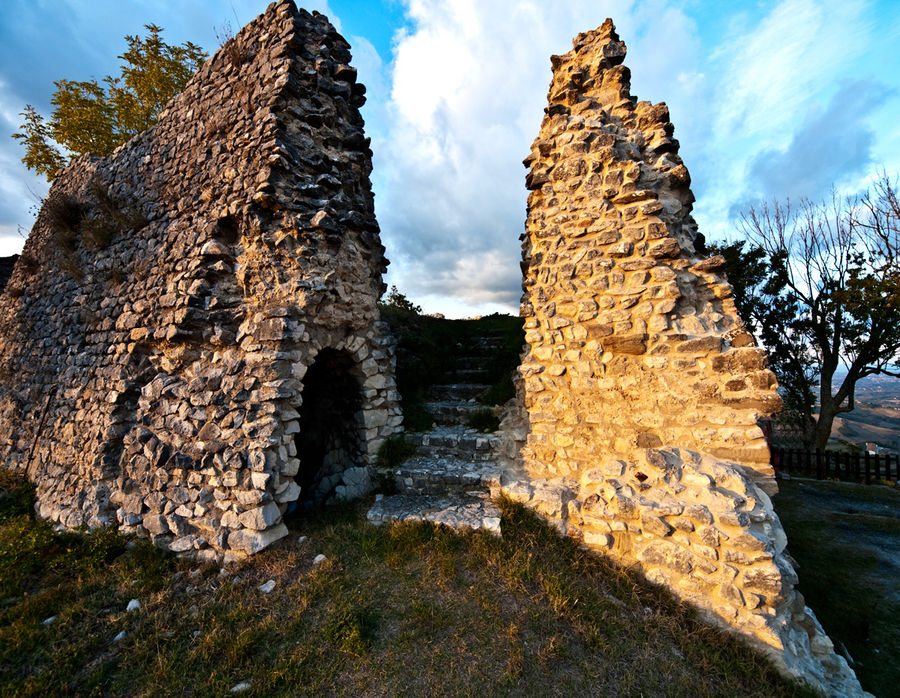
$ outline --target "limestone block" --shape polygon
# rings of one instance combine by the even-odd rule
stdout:
[[[231,549],[249,554],[254,554],[262,550],[270,545],[274,542],[288,535],[288,529],[282,522],[273,527],[262,530],[247,530],[247,529],[232,531],[229,535],[227,540],[228,544]]]
[[[695,559],[688,551],[676,544],[664,541],[654,541],[647,545],[638,552],[637,559],[647,565],[660,566],[687,575],[693,568]]]
[[[586,530],[583,535],[583,539],[584,543],[592,547],[608,549],[613,545],[613,537],[607,533],[603,533]]]
[[[661,518],[647,513],[642,513],[640,518],[642,530],[660,537],[665,537],[673,534],[674,528]]]
[[[250,529],[257,530],[261,530],[271,526],[280,519],[280,513],[276,504],[270,501],[262,506],[251,509],[239,515],[240,524]]]
[[[145,529],[153,536],[157,536],[164,535],[169,532],[169,527],[166,518],[158,514],[148,514],[143,517],[142,524]]]
[[[299,498],[301,491],[301,487],[293,480],[288,480],[282,489],[276,493],[275,500],[278,504],[295,501]]]

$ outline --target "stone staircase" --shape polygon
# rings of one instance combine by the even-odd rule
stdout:
[[[496,435],[481,433],[465,425],[472,414],[487,407],[475,398],[489,388],[487,362],[500,340],[492,337],[476,337],[464,346],[458,346],[457,358],[446,372],[446,383],[432,385],[426,407],[437,425],[427,432],[407,434],[407,438],[416,446],[417,454],[381,475],[394,483],[397,494],[377,495],[375,504],[368,513],[368,519],[375,524],[412,520],[439,523],[458,529],[485,529],[500,535],[500,511],[491,500],[491,491],[498,492],[502,468],[495,463]]]

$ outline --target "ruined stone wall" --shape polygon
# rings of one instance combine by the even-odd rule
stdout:
[[[300,11],[288,0],[274,3],[211,58],[151,127],[104,159],[80,158],[55,181],[0,303],[0,456],[7,465],[27,471],[36,484],[40,515],[70,526],[110,524],[170,538],[173,550],[199,549],[206,556],[254,552],[286,533],[281,516],[302,494],[296,477],[306,465],[296,457],[306,373],[324,349],[341,358],[359,391],[360,408],[346,428],[357,461],[331,470],[318,499],[355,496],[368,489],[368,469],[380,444],[401,422],[392,374],[393,349],[376,311],[385,265],[370,189],[371,153],[358,109],[366,99],[350,62],[349,46],[322,14]]]
[[[554,71],[545,118],[526,164],[531,167],[526,183],[531,192],[523,251],[525,273],[523,309],[530,353],[523,365],[532,429],[528,456],[563,477],[583,470],[599,450],[611,456],[668,443],[696,449],[751,467],[762,481],[771,477],[768,449],[756,418],[779,408],[774,376],[766,368],[764,355],[738,319],[730,288],[717,271],[721,258],[701,259],[693,246],[697,227],[690,215],[693,199],[665,104],[636,103],[630,95],[630,73],[622,64],[625,48],[608,27],[576,38],[576,50],[553,59]],[[592,415],[576,419],[588,402]]]
[[[503,493],[536,509],[569,535],[643,570],[645,574],[768,650],[782,669],[830,692],[860,693],[861,688],[794,587],[797,578],[785,549],[786,538],[768,495],[776,491],[767,445],[757,420],[780,407],[775,378],[736,313],[729,285],[719,271],[722,258],[704,259],[691,212],[693,199],[665,104],[638,103],[630,94],[630,72],[622,65],[626,50],[609,20],[600,29],[577,36],[572,52],[552,58],[553,76],[541,131],[527,160],[528,214],[523,245],[523,303],[527,346],[521,369],[526,439],[520,454],[526,477],[505,479]]]

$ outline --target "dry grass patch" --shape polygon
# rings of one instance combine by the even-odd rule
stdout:
[[[29,493],[19,492],[16,506],[0,505],[0,569],[21,568],[0,585],[0,694],[7,695],[221,695],[242,681],[252,686],[244,695],[502,695],[789,696],[809,693],[777,676],[765,659],[735,639],[706,626],[662,589],[649,586],[558,536],[519,506],[503,503],[503,539],[482,532],[460,535],[430,524],[375,527],[365,522],[363,505],[327,510],[293,522],[291,536],[239,567],[221,572],[157,551],[145,542],[128,543],[113,533],[59,534],[31,517]],[[139,611],[124,611],[131,597],[141,600]],[[258,586],[274,580],[273,592],[265,595]],[[325,563],[312,564],[318,553],[326,556]],[[12,539],[32,541],[16,548]]]

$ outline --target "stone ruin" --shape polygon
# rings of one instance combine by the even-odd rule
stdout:
[[[506,422],[523,475],[502,481],[504,493],[535,508],[565,533],[633,567],[701,609],[713,622],[737,629],[772,656],[786,673],[804,678],[829,694],[860,694],[859,683],[795,588],[798,579],[786,550],[786,537],[769,497],[777,491],[766,440],[756,421],[780,408],[775,377],[738,316],[719,257],[705,258],[691,211],[693,198],[666,105],[638,102],[630,94],[630,72],[623,64],[626,48],[608,19],[599,29],[576,36],[569,54],[552,57],[553,75],[541,130],[527,159],[528,214],[523,242],[523,302],[527,348],[521,365],[520,408]]]
[[[172,550],[198,550],[201,557],[228,559],[257,551],[288,532],[281,518],[296,506],[358,496],[370,490],[369,469],[383,440],[402,424],[392,374],[392,346],[376,313],[386,267],[370,188],[371,152],[359,111],[365,92],[350,64],[349,46],[323,15],[297,11],[292,2],[277,2],[212,57],[160,116],[157,124],[103,159],[83,158],[70,165],[55,181],[0,303],[0,455],[7,466],[25,471],[36,484],[40,515],[69,527],[111,525],[168,540]]]
[[[365,101],[346,43],[325,17],[280,0],[217,52],[149,129],[104,159],[81,158],[58,176],[0,301],[0,453],[6,466],[25,472],[36,483],[39,515],[68,527],[110,525],[151,537],[172,550],[225,561],[259,551],[288,532],[282,519],[295,508],[359,496],[369,491],[378,447],[402,426],[392,369],[393,345],[376,307],[386,266],[370,189],[371,153],[358,109]],[[541,132],[526,160],[529,201],[522,262],[526,343],[517,389],[499,437],[472,442],[480,455],[459,480],[524,503],[568,536],[634,567],[768,652],[783,671],[833,695],[862,695],[859,684],[804,602],[770,496],[777,490],[758,418],[779,409],[774,376],[738,317],[718,257],[706,259],[690,212],[693,198],[666,108],[632,98],[623,45],[610,22],[576,38],[571,53],[552,57],[553,77]],[[439,473],[420,473],[410,487],[442,486]],[[477,510],[499,528],[483,497]]]

